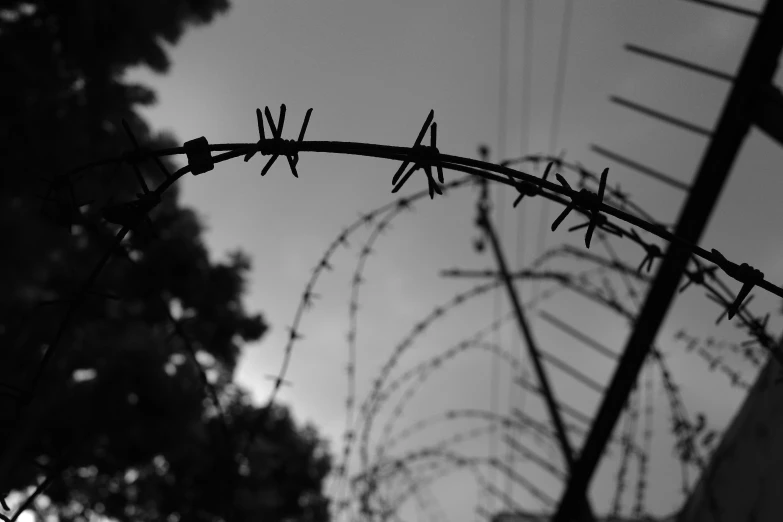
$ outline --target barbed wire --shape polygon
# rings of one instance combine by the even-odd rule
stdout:
[[[612,269],[623,276],[627,276],[625,281],[629,296],[635,299],[638,294],[628,280],[629,276],[643,283],[651,283],[650,278],[638,272],[618,260],[616,254],[609,260],[590,252],[584,251],[570,245],[564,245],[551,249],[544,253],[539,261],[533,265],[534,269],[545,262],[560,256],[568,256],[592,262]],[[680,329],[675,335],[674,339],[687,342],[686,352],[695,351],[707,363],[711,371],[718,369],[728,377],[732,386],[745,390],[749,389],[749,385],[746,381],[742,381],[738,370],[732,367],[718,355],[712,356],[706,348],[697,346],[699,342],[698,338],[688,335],[684,329]],[[756,367],[760,366],[764,357],[769,353],[753,348],[749,342],[741,343],[730,343],[723,341],[716,342],[712,337],[708,337],[703,343],[714,352],[716,348],[729,347],[732,352],[743,356]],[[686,288],[694,282],[690,278],[682,288]],[[689,277],[698,277],[698,272],[689,273]],[[616,300],[616,296],[610,296],[610,299]]]
[[[518,360],[505,353],[499,346],[493,343],[480,343],[479,339],[491,333],[496,331],[514,316],[510,313],[500,320],[493,322],[473,336],[466,339],[437,356],[418,365],[388,385],[385,394],[380,390],[376,398],[375,407],[369,411],[367,416],[375,416],[386,398],[397,390],[403,382],[415,376],[419,378],[415,384],[407,390],[393,411],[392,418],[387,423],[383,430],[384,435],[390,430],[395,418],[400,416],[405,405],[423,384],[431,373],[426,371],[428,369],[432,370],[441,367],[443,363],[470,348],[486,349],[505,359],[515,368],[519,368],[520,364]],[[523,275],[532,279],[556,279],[563,275],[555,273],[535,273],[531,272]],[[547,294],[543,294],[525,305],[527,307],[533,307],[556,292],[552,291]],[[464,304],[485,292],[481,293],[472,293],[459,304]]]
[[[441,449],[424,448],[415,454],[410,454],[403,458],[387,463],[387,467],[391,468],[390,473],[400,472],[405,467],[410,468],[415,462],[430,458],[434,459],[438,458],[448,460],[456,466],[461,468],[465,468],[473,475],[480,487],[484,488],[487,481],[478,470],[477,462],[473,462],[457,453]],[[357,477],[353,482],[355,486],[363,477]],[[396,511],[402,505],[398,505],[392,509]],[[377,477],[377,470],[373,470],[373,475]],[[384,478],[389,478],[394,475],[388,475]]]
[[[351,311],[355,311],[358,307],[356,301],[354,300],[349,307]],[[350,443],[352,440],[350,432],[347,432],[344,438],[346,442]],[[378,224],[378,229],[387,222],[387,219]],[[354,283],[359,283],[359,278],[355,275],[353,279]],[[370,222],[370,219],[365,219],[364,222]],[[341,470],[345,469],[342,465]],[[366,217],[371,218],[371,216],[369,215]],[[366,244],[365,249],[368,248]],[[356,287],[354,284],[354,291]]]
[[[463,342],[458,344],[454,347],[445,353],[455,355],[469,346],[470,346],[470,341],[476,341],[478,336],[478,335],[471,338],[466,338]],[[487,328],[479,332],[481,336],[485,335],[490,331],[494,330],[502,323],[508,319],[504,319],[493,323]],[[394,422],[394,417],[401,415],[401,406],[398,406],[392,415],[392,419],[387,423],[387,427],[383,428],[386,433]],[[411,394],[414,393],[423,382],[419,381],[419,386],[414,385],[410,391],[406,394],[408,396],[403,396],[402,402],[410,398]],[[383,396],[376,404],[377,407],[374,410],[369,412],[369,415],[373,415],[376,413],[382,402]],[[386,395],[387,395],[394,391],[394,383],[388,387],[390,388]],[[557,278],[560,274],[545,274],[550,277]],[[534,302],[530,302],[528,306],[537,304]],[[539,300],[544,297],[543,293],[538,299]],[[443,362],[436,356],[435,360]],[[411,374],[403,374],[407,376]]]
[[[354,483],[359,483],[371,476],[377,476],[378,472],[389,468],[391,473],[395,472],[399,467],[400,462],[406,463],[427,458],[446,458],[452,461],[458,466],[474,466],[483,465],[493,467],[505,475],[511,476],[512,480],[528,491],[533,496],[550,506],[554,505],[555,501],[530,481],[520,475],[496,458],[468,456],[452,451],[429,448],[425,448],[409,452],[398,458],[383,462],[381,467],[376,465],[353,479]]]
[[[626,270],[625,271],[625,272],[630,273],[635,273],[629,269],[628,269]],[[621,265],[618,265],[615,261],[614,266],[615,268]]]
[[[420,370],[423,374],[429,369],[433,368],[442,369],[441,364],[432,364],[436,361],[445,361],[452,358],[470,348],[482,349],[507,361],[512,368],[518,368],[522,365],[519,360],[493,343],[473,343],[465,345],[461,343],[455,347],[460,350],[447,350],[418,365],[413,371]],[[401,416],[402,408],[398,406],[393,412],[383,430],[383,435],[376,448],[376,461],[384,456],[384,450],[392,446],[394,441],[390,443],[391,430]],[[562,403],[560,405],[565,413],[581,423],[589,425],[590,421],[588,417],[569,405]],[[403,404],[413,396],[412,391],[420,389],[426,377],[420,377],[420,380],[410,387],[403,396],[399,404]],[[533,393],[541,395],[541,391],[527,382],[519,382]],[[412,370],[402,376],[413,374]],[[434,372],[427,372],[427,377]]]
[[[625,432],[623,438],[623,450],[616,478],[615,494],[612,503],[611,513],[610,517],[615,518],[619,518],[622,507],[622,498],[626,488],[626,477],[633,447],[633,439],[636,434],[636,422],[638,414],[638,404],[639,394],[638,387],[635,386],[628,400],[626,408],[626,417]]]
[[[695,443],[692,442],[694,432],[699,433],[690,424],[682,406],[682,400],[679,396],[679,390],[674,382],[663,356],[658,347],[653,347],[653,356],[661,371],[665,391],[670,402],[670,409],[672,413],[672,428],[678,440],[678,455],[685,462],[692,462],[698,466],[703,465],[703,460],[699,458]],[[589,289],[584,285],[585,281],[579,281],[579,278],[574,278],[584,286],[580,286],[571,279],[559,281],[561,285],[566,286],[578,293],[620,314],[632,323],[635,315],[626,309],[615,299],[607,295],[599,288]],[[452,275],[459,275],[459,271],[455,271]],[[687,474],[687,469],[683,472]]]
[[[638,511],[644,495],[643,477],[647,474],[641,470],[639,482],[637,486],[637,505],[634,509]],[[619,268],[627,274],[625,275],[632,275],[639,272],[635,272],[629,269],[622,270],[622,266],[618,264],[617,260],[615,259],[611,266],[614,268]],[[648,441],[651,435],[651,431],[647,430],[644,438]],[[616,300],[616,295],[610,295],[609,298],[611,300]],[[647,454],[640,454],[640,459],[645,459]],[[674,389],[669,386],[669,390],[670,392]],[[648,407],[648,413],[652,409]],[[694,278],[691,278],[692,283]],[[640,265],[639,271],[642,267]],[[677,407],[674,405],[673,409]],[[645,462],[645,468],[646,466],[646,460]],[[688,286],[686,283],[686,287]],[[633,297],[634,295],[631,293]]]
[[[437,450],[447,450],[448,448],[478,437],[488,432],[496,431],[499,425],[490,424],[490,425],[459,432],[451,437],[447,437],[428,445],[422,449]],[[423,466],[430,470],[437,469],[439,462],[433,461]],[[400,507],[405,499],[403,494],[391,504]],[[406,465],[408,469],[413,467],[410,465]],[[433,482],[432,477],[428,482]],[[378,461],[379,465],[382,462]]]
[[[621,191],[606,188],[608,169],[598,178],[599,187],[597,193],[582,187],[577,191],[557,172],[557,184],[508,167],[512,162],[499,165],[440,153],[436,145],[437,124],[433,122],[435,112],[431,111],[412,148],[349,142],[303,141],[312,110],[308,110],[296,141],[281,138],[287,108],[282,104],[276,125],[267,106],[265,113],[272,132],[272,138],[265,137],[261,110],[256,111],[260,139],[254,144],[228,144],[210,145],[204,136],[187,142],[181,147],[153,150],[140,147],[124,121],[123,125],[133,144],[133,149],[117,157],[93,162],[52,178],[49,189],[42,200],[54,203],[60,211],[58,224],[67,224],[72,233],[72,226],[83,214],[81,207],[91,204],[78,201],[73,184],[81,172],[94,167],[125,163],[132,166],[141,190],[136,200],[104,206],[98,213],[106,222],[120,227],[112,243],[73,297],[51,343],[47,346],[27,390],[18,390],[20,419],[32,400],[45,369],[55,353],[77,309],[95,292],[92,288],[99,274],[130,232],[154,232],[148,214],[161,203],[163,193],[188,172],[197,175],[213,170],[216,163],[241,156],[248,162],[256,153],[271,157],[261,171],[263,177],[278,157],[285,156],[293,176],[299,177],[296,167],[300,152],[316,152],[357,155],[403,161],[392,179],[392,193],[397,193],[416,170],[424,170],[430,198],[443,193],[444,169],[462,172],[514,187],[523,196],[541,196],[566,206],[550,228],[554,231],[573,210],[589,218],[586,223],[572,227],[571,231],[586,227],[585,244],[589,248],[593,233],[598,230],[630,240],[644,248],[645,256],[638,270],[647,265],[649,271],[654,261],[663,255],[660,246],[644,242],[634,229],[626,230],[608,220],[609,215],[661,238],[688,254],[697,267],[696,272],[686,272],[692,281],[706,286],[704,274],[714,281],[716,267],[743,286],[736,297],[726,289],[727,297],[708,287],[708,295],[725,310],[718,319],[737,317],[753,338],[779,360],[783,360],[766,329],[766,323],[750,315],[746,309],[753,287],[757,286],[783,298],[783,289],[765,280],[762,273],[745,263],[737,264],[727,259],[715,249],[708,251],[677,237],[660,224],[650,222],[607,204],[603,197],[610,194],[621,200]],[[302,336],[292,325],[281,369],[262,413],[251,429],[252,434],[266,415],[283,383],[294,341]],[[153,160],[167,178],[152,191],[137,166],[144,160]],[[161,157],[185,153],[188,165],[170,174],[160,161]],[[4,479],[14,457],[5,451],[0,462],[0,480]],[[325,255],[313,271],[312,283],[323,270],[330,269]],[[303,303],[309,304],[314,296],[310,283],[303,296]],[[696,257],[715,263],[715,267],[704,268]],[[426,130],[430,130],[430,146],[421,145]],[[594,175],[584,171],[583,179],[597,179]],[[438,171],[438,183],[433,179],[432,166]],[[411,167],[403,177],[404,168],[413,163]],[[300,317],[306,304],[295,315]]]
[[[411,197],[398,199],[387,211],[388,204],[381,208],[386,210],[386,214],[375,226],[371,234],[361,249],[351,282],[351,296],[349,302],[349,328],[346,338],[348,342],[348,362],[346,366],[346,372],[348,379],[348,394],[346,398],[346,427],[343,438],[342,463],[338,469],[344,469],[350,456],[350,448],[355,430],[353,426],[353,413],[356,399],[355,386],[356,360],[357,316],[359,308],[359,288],[363,280],[362,276],[368,257],[373,251],[374,244],[384,231],[388,230],[392,221],[404,211],[412,211],[415,201],[424,197],[425,192],[423,191]],[[466,185],[472,179],[468,177],[443,186],[440,191],[445,195],[449,189]],[[382,211],[377,209],[361,217],[361,223],[369,225]],[[345,239],[351,231],[344,230],[340,236]]]
[[[691,430],[684,404],[679,392],[678,386],[674,383],[670,372],[664,360],[664,356],[658,348],[654,347],[650,352],[652,358],[658,364],[666,393],[669,400],[673,434],[677,440],[676,447],[678,451],[676,453],[681,462],[682,486],[683,495],[687,498],[688,492],[688,473],[687,464],[695,458],[697,465],[703,465],[699,457],[692,440],[693,433]],[[618,262],[619,260],[608,238],[604,235],[600,235],[599,239],[603,244],[614,262]],[[632,300],[639,309],[639,295],[631,295]],[[625,311],[624,315],[633,323],[634,317],[631,312]],[[689,282],[703,283],[697,277],[692,277]],[[622,278],[625,283],[629,285],[627,276]],[[687,283],[680,291],[681,292],[687,287]]]
[[[643,516],[647,490],[648,466],[652,440],[654,420],[654,404],[655,398],[653,386],[654,371],[649,358],[646,367],[648,376],[645,380],[644,397],[645,395],[645,417],[643,437],[643,449],[638,456],[638,464],[639,468],[636,485],[635,503],[632,512],[633,517],[639,519]]]

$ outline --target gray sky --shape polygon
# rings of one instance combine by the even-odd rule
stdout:
[[[321,1],[255,2],[235,0],[228,15],[203,28],[190,30],[170,54],[174,65],[165,77],[138,70],[128,75],[158,91],[158,105],[142,111],[155,130],[169,130],[182,142],[204,135],[212,143],[256,141],[255,109],[268,105],[276,118],[281,102],[287,105],[285,137],[295,138],[307,108],[314,108],[305,139],[411,146],[429,110],[434,109],[441,152],[475,158],[479,142],[498,150],[501,1]],[[754,24],[749,20],[682,1],[581,1],[574,4],[564,97],[555,152],[566,148],[566,158],[599,172],[608,165],[610,184],[620,183],[639,205],[664,222],[675,222],[683,193],[599,157],[589,150],[590,143],[600,144],[686,182],[691,181],[707,140],[609,103],[612,93],[711,128],[729,88],[718,81],[624,52],[621,45],[631,42],[729,72],[735,71]],[[271,384],[265,375],[278,373],[289,327],[311,272],[339,232],[361,214],[393,200],[390,182],[398,163],[361,157],[302,153],[295,180],[282,159],[261,179],[262,158],[222,162],[209,174],[183,179],[183,203],[198,210],[207,224],[206,242],[214,260],[240,245],[254,260],[246,307],[265,314],[272,330],[261,342],[246,346],[236,377],[261,402],[267,399]],[[367,282],[360,287],[357,338],[357,401],[362,401],[394,346],[432,309],[481,281],[440,278],[443,267],[493,268],[492,256],[473,252],[476,192],[463,188],[445,198],[420,200],[414,213],[402,213],[376,244],[363,272]],[[323,273],[314,290],[321,296],[299,326],[305,338],[296,345],[280,400],[292,406],[296,419],[315,423],[339,458],[345,421],[347,342],[351,281],[361,247],[373,229],[363,226],[331,257],[335,271]],[[748,137],[701,244],[718,249],[730,259],[760,268],[773,283],[783,271],[777,201],[783,180],[777,175],[783,151],[755,129]],[[703,360],[672,340],[674,332],[685,325],[695,335],[738,340],[745,338],[729,324],[713,325],[719,309],[693,286],[677,300],[658,339],[679,384],[689,412],[706,411],[711,426],[724,427],[742,399],[723,375],[709,373]],[[508,412],[510,370],[501,363],[498,384],[492,383],[493,359],[485,350],[471,350],[442,365],[409,403],[392,432],[450,409],[490,408],[493,387],[499,388],[499,412]],[[530,152],[547,154],[552,126],[552,107],[564,1],[534,1]],[[494,320],[496,297],[490,292],[435,322],[400,359],[392,378],[443,351]],[[681,504],[679,465],[672,452],[668,405],[656,375],[656,411],[646,508],[654,514],[667,514]],[[522,84],[524,1],[510,1],[506,158],[522,153]],[[541,305],[619,353],[629,332],[626,322],[564,292]],[[512,210],[513,189],[503,189],[502,235],[508,257],[518,266],[535,258],[542,202],[528,201]],[[602,383],[608,383],[613,365],[531,314],[534,334],[544,350],[563,358]],[[457,522],[473,519],[478,488],[470,473],[459,470],[428,487],[445,515]],[[548,368],[558,398],[592,415],[601,400],[597,394],[555,368]],[[393,449],[395,455],[487,423],[477,419],[438,422]],[[609,510],[618,462],[616,450],[600,467],[590,493],[597,513]],[[518,459],[514,467],[557,500],[563,487],[534,464]],[[568,243],[583,247],[582,236],[565,231],[580,220],[572,216],[555,232],[546,233],[546,246]],[[514,391],[513,403],[544,422],[547,418],[541,399]],[[511,326],[488,338],[514,355],[525,349]],[[466,455],[486,455],[491,446],[487,436],[453,447]],[[760,315],[779,307],[776,297],[758,290],[751,311]],[[527,433],[519,440],[563,468],[559,455]],[[534,511],[544,507],[518,485],[510,491],[521,506]],[[614,242],[615,249],[633,266],[642,260],[639,248]],[[370,440],[376,444],[397,397],[381,411]],[[633,504],[637,467],[630,465],[625,508]],[[427,187],[420,172],[401,191],[406,195]],[[412,521],[416,503],[410,500],[399,513]],[[481,468],[505,492],[506,479]],[[530,283],[519,284],[524,302],[533,295]],[[588,268],[554,260],[551,269]],[[554,202],[547,211],[550,224],[561,210]],[[732,3],[759,9],[760,0]],[[735,360],[750,381],[753,371]],[[502,293],[500,314],[510,309]],[[447,181],[462,175],[446,171]],[[596,242],[591,250],[606,255]]]

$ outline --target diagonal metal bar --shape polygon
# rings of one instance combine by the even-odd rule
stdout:
[[[504,438],[505,442],[516,451],[532,462],[536,464],[543,470],[548,472],[555,477],[561,479],[565,479],[565,473],[556,467],[546,458],[540,456],[529,447],[519,442],[508,434]]]
[[[548,322],[562,331],[566,333],[605,356],[613,360],[617,360],[620,356],[602,344],[562,321],[548,312],[542,310],[539,311],[539,315]]]
[[[586,425],[590,425],[592,418],[576,408],[562,401],[557,401],[558,408],[564,413]],[[521,377],[518,378],[514,379],[514,383],[529,392],[535,395],[544,397],[540,387]]]
[[[718,79],[731,82],[735,79],[732,75],[672,56],[648,49],[642,47],[634,44],[626,44],[624,47],[625,50],[650,58],[655,59],[696,72]]]
[[[712,133],[710,130],[675,117],[617,96],[610,96],[610,101],[649,116],[689,131],[706,137],[710,137]]]
[[[545,351],[541,350],[540,353],[541,358],[545,360],[562,371],[568,374],[576,380],[600,394],[605,393],[605,388],[596,381],[563,360]]]
[[[688,197],[680,214],[675,233],[693,244],[698,244],[744,139],[751,128],[753,114],[748,109],[748,102],[769,85],[774,76],[783,44],[783,1],[768,0],[745,53],[739,72],[722,110],[713,138],[708,145]],[[557,522],[570,522],[584,519],[579,510],[583,498],[603,452],[676,293],[690,256],[689,249],[670,244],[646,298],[594,422],[552,521]]]
[[[748,9],[711,0],[684,0],[694,3],[726,11],[735,14],[752,18],[759,18],[760,13]]]
[[[591,144],[589,149],[598,154],[658,180],[680,190],[687,192],[690,188],[687,184],[670,177],[642,164],[629,159],[602,147],[597,145]]]
[[[775,140],[779,145],[783,145],[783,95],[778,87],[770,84],[762,96],[758,98],[758,104],[756,110],[756,117],[755,122],[758,127],[771,138]]]
[[[569,472],[573,472],[575,460],[573,450],[568,438],[565,425],[562,419],[561,414],[542,361],[542,356],[534,339],[513,284],[503,250],[490,219],[487,204],[479,204],[478,224],[485,232],[490,242],[505,287],[508,293],[518,325],[522,334],[535,370],[537,378],[563,454],[568,467]],[[584,493],[578,501],[579,512],[584,520],[595,521],[595,516]]]

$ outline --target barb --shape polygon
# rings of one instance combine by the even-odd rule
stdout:
[[[515,185],[516,189],[520,194],[512,204],[515,209],[525,196],[533,197],[542,194],[542,188],[539,186],[526,181],[524,181]],[[541,179],[545,182],[554,163],[550,161],[547,165]]]
[[[392,184],[396,186],[393,188],[392,193],[397,193],[414,172],[420,168],[424,170],[427,178],[430,199],[434,199],[434,193],[442,194],[441,187],[434,181],[432,173],[432,166],[436,166],[438,174],[438,180],[442,185],[444,182],[444,177],[442,167],[439,161],[440,154],[436,145],[437,135],[437,124],[432,121],[434,117],[434,110],[431,110],[409,154],[409,159],[406,159],[392,178]],[[430,129],[430,147],[422,146],[421,142],[428,128]],[[403,170],[413,161],[413,165],[404,176],[400,180]]]
[[[657,245],[644,243],[639,237],[635,230],[631,229],[631,237],[636,240],[637,243],[642,245],[645,250],[645,256],[642,261],[637,270],[640,274],[643,267],[646,265],[648,273],[652,268],[652,264],[655,259],[664,257],[661,249]]]
[[[283,140],[282,135],[282,130],[285,119],[286,111],[286,105],[281,103],[279,116],[277,125],[275,125],[269,108],[265,107],[264,112],[273,135],[271,139],[266,138],[264,130],[263,116],[259,108],[255,109],[259,134],[259,139],[255,145],[251,146],[243,159],[246,163],[258,152],[265,156],[271,154],[271,158],[267,162],[261,172],[261,176],[265,176],[278,157],[282,155],[286,157],[292,174],[295,178],[299,177],[296,167],[299,160],[299,147],[303,140],[313,109],[308,108],[297,140]]]
[[[599,224],[607,227],[610,225],[607,221],[599,222],[600,208],[603,203],[608,167],[602,172],[598,194],[594,193],[586,189],[581,189],[577,192],[573,191],[567,181],[558,173],[556,173],[557,181],[571,192],[571,201],[563,212],[556,218],[551,227],[551,231],[555,231],[559,225],[576,206],[581,208],[590,215],[585,238],[585,245],[589,249],[592,236],[595,229]],[[615,233],[617,229],[607,228]]]
[[[726,274],[742,283],[742,288],[734,301],[727,309],[728,318],[732,319],[739,311],[740,306],[755,285],[764,280],[764,274],[758,270],[745,263],[738,265],[728,260],[716,249],[711,249],[712,253],[717,257],[716,263]]]

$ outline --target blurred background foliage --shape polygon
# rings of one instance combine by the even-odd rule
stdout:
[[[179,205],[176,183],[150,215],[153,228],[130,233],[124,243],[137,263],[114,255],[93,284],[94,291],[122,297],[114,300],[91,295],[73,316],[36,390],[37,420],[9,481],[14,490],[25,490],[52,475],[54,479],[34,508],[38,516],[70,521],[93,519],[95,515],[121,520],[211,521],[216,520],[327,520],[329,507],[321,485],[332,464],[327,447],[312,425],[298,426],[284,406],[265,410],[253,404],[247,392],[232,382],[243,344],[261,339],[269,327],[261,314],[251,314],[241,304],[252,260],[238,249],[224,262],[211,262],[201,238],[203,227],[193,209]],[[175,45],[187,27],[208,24],[230,8],[228,0],[81,0],[69,2],[18,2],[0,0],[0,60],[3,72],[0,134],[3,161],[0,196],[0,226],[4,239],[0,288],[0,383],[23,390],[31,383],[48,343],[52,342],[74,296],[108,248],[120,227],[101,219],[105,206],[135,199],[141,188],[129,164],[98,166],[78,175],[71,186],[82,216],[71,214],[69,187],[58,187],[44,200],[53,178],[85,163],[117,156],[131,149],[132,144],[120,121],[125,120],[142,147],[163,148],[181,146],[174,136],[152,131],[135,109],[155,103],[155,93],[142,85],[122,81],[126,68],[145,65],[158,73],[167,73],[170,65],[164,45]],[[187,346],[175,330],[163,303],[175,314],[220,398],[231,436],[226,442],[221,423]],[[2,400],[4,441],[15,427],[16,401],[7,397]],[[246,441],[241,433],[261,415],[267,416],[247,455],[238,455]],[[149,187],[156,187],[165,177],[152,160],[138,165]],[[166,157],[162,163],[170,173],[176,168]]]

